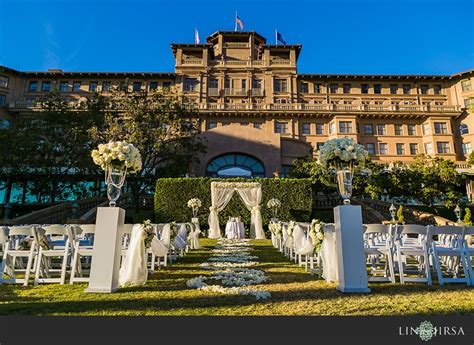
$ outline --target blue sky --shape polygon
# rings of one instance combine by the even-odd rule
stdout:
[[[301,73],[441,74],[450,74],[474,68],[474,0],[358,0],[313,1],[283,0],[264,1],[260,0],[180,1],[124,0],[0,0],[0,64],[22,70],[44,70],[48,68],[60,68],[70,71],[173,71],[173,59],[170,47],[171,42],[194,43],[194,27],[198,28],[202,41],[210,34],[218,30],[233,30],[235,10],[244,22],[246,30],[254,30],[266,37],[269,43],[274,44],[274,29],[278,27],[288,44],[304,44],[298,66]]]

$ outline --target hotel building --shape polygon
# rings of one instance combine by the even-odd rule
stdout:
[[[54,69],[43,72],[23,72],[0,66],[0,114],[1,126],[9,126],[16,117],[36,109],[35,102],[54,90],[73,101],[97,92],[107,93],[115,84],[132,92],[174,87],[197,103],[201,135],[207,140],[208,150],[191,173],[197,176],[286,176],[294,159],[318,153],[318,149],[326,140],[341,137],[350,137],[365,146],[375,162],[411,161],[415,155],[422,153],[445,158],[458,162],[461,169],[474,144],[474,118],[470,105],[474,97],[474,70],[448,75],[389,75],[299,74],[297,70],[298,59],[302,49],[301,45],[271,45],[257,32],[234,32],[220,31],[208,36],[205,44],[170,44],[175,60],[174,73],[70,72]]]

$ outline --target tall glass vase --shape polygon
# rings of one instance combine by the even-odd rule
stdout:
[[[350,198],[352,194],[352,182],[353,178],[354,164],[352,163],[341,162],[336,165],[336,169],[338,188],[340,194],[342,198],[345,205],[350,205]]]
[[[105,180],[107,188],[107,194],[109,201],[109,207],[116,207],[116,202],[119,198],[121,194],[121,189],[125,181],[126,173],[126,169],[121,169],[115,168],[111,166],[107,166],[105,170]]]

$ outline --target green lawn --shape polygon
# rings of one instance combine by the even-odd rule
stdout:
[[[253,241],[255,252],[260,262],[259,269],[263,269],[271,280],[261,285],[273,295],[269,300],[257,300],[252,296],[222,295],[188,288],[185,283],[189,278],[210,273],[197,267],[210,256],[210,249],[216,244],[215,240],[203,239],[202,243],[206,247],[199,251],[192,251],[177,263],[162,269],[152,276],[145,286],[124,289],[112,294],[84,294],[85,284],[65,285],[41,285],[36,288],[7,285],[0,286],[0,315],[247,315],[401,315],[424,314],[474,314],[474,289],[462,285],[434,286],[430,287],[425,284],[401,284],[378,283],[370,284],[372,295],[345,295],[335,290],[335,284],[329,284],[310,275],[301,268],[290,262],[272,247],[269,240]]]

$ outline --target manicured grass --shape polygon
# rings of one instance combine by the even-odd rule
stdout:
[[[425,284],[401,284],[378,283],[370,284],[372,295],[345,295],[335,290],[335,284],[329,284],[310,275],[301,268],[287,260],[283,255],[273,248],[269,240],[253,241],[255,252],[260,262],[259,269],[263,269],[271,280],[260,287],[271,292],[272,296],[269,300],[257,300],[252,296],[222,295],[188,288],[185,283],[189,278],[210,273],[197,267],[210,256],[210,249],[216,244],[215,240],[203,239],[202,244],[206,246],[201,250],[191,252],[177,263],[162,269],[150,277],[146,285],[141,287],[123,289],[113,294],[84,294],[85,284],[65,285],[41,285],[36,288],[7,285],[0,286],[0,315],[246,315],[396,315],[431,314],[474,314],[474,289],[462,285],[434,286],[430,287]]]

